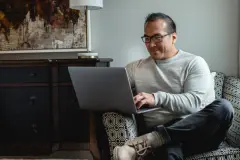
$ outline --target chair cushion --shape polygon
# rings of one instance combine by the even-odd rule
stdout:
[[[223,90],[223,98],[224,98],[230,101],[234,108],[234,116],[232,124],[228,132],[227,137],[227,142],[233,146],[236,147],[240,147],[240,79],[235,77],[225,77],[224,85]]]
[[[238,148],[234,148],[229,145],[226,141],[223,141],[219,147],[219,149],[212,151],[195,155],[185,158],[185,160],[239,160],[240,158],[240,149]]]
[[[215,94],[215,98],[218,99],[222,98],[222,92],[224,80],[224,74],[220,72],[216,72],[216,74],[214,78],[215,86],[214,85]]]
[[[136,122],[134,116],[128,116],[124,115],[124,116],[120,114],[112,112],[108,112],[103,114],[103,124],[106,130],[106,132],[108,136],[108,140],[110,149],[110,155],[112,160],[113,153],[113,149],[117,146],[121,146],[124,145],[127,140],[135,138],[137,135],[137,127]]]
[[[122,146],[127,140],[135,138],[137,135],[137,127],[136,122],[134,116],[128,116],[124,115],[124,116],[120,114],[112,112],[108,112],[103,114],[103,124],[106,130],[107,136],[108,134],[108,139],[110,150],[111,160],[112,158],[113,149],[117,146]],[[222,94],[224,78],[224,74],[219,72],[215,72],[211,74],[214,78],[215,86],[214,85],[215,93],[215,98],[222,98]]]
[[[212,151],[200,154],[199,154],[192,156],[186,158],[185,160],[239,160],[240,158],[240,150],[239,148],[235,148],[230,147],[226,148],[221,148],[217,150]]]

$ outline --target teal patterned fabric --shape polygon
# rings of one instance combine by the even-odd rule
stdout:
[[[240,147],[240,79],[235,77],[226,77],[225,79],[223,91],[223,97],[228,100],[230,101],[234,108],[234,117],[233,122],[231,126],[227,135],[227,142],[233,146],[236,147]]]

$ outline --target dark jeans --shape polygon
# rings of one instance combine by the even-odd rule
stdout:
[[[158,131],[162,135],[164,131],[170,136],[171,140],[170,142],[161,147],[156,149],[152,158],[158,160],[162,159],[171,160],[183,160],[183,157],[195,154],[213,150],[218,148],[219,144],[223,141],[230,126],[232,122],[233,116],[233,108],[230,102],[224,99],[219,99],[210,104],[200,111],[189,116],[183,119],[177,119],[169,122],[169,123],[155,127],[154,130]]]

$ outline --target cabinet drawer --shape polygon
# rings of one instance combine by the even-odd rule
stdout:
[[[50,108],[49,87],[22,87],[14,88],[0,87],[0,101],[2,114],[1,112],[1,118],[3,122],[1,124],[4,129],[3,130],[5,135],[4,139],[9,141],[26,140],[46,140],[49,138],[50,124]]]
[[[72,86],[68,86],[64,87],[59,87],[59,96],[60,124],[60,128],[62,140],[70,141],[89,142],[89,128],[90,124],[89,119],[89,112],[80,109],[78,103],[74,90]]]
[[[58,78],[59,82],[71,82],[70,75],[69,76],[68,66],[62,66],[60,67],[59,68],[59,77]],[[84,67],[90,66],[88,67],[93,67],[93,64],[84,64]]]
[[[35,82],[39,82],[37,83],[43,82],[47,82],[49,81],[49,77],[50,69],[47,67],[40,67],[42,66],[36,67],[37,66],[33,67],[0,67],[0,83],[20,83]]]

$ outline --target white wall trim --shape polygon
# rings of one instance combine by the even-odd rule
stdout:
[[[92,51],[91,38],[91,21],[90,14],[90,10],[87,10],[87,51],[90,51],[88,52]]]
[[[0,55],[3,54],[9,54],[24,53],[65,53],[74,52],[76,53],[81,52],[85,52],[86,54],[87,50],[88,49],[45,49],[41,50],[20,50],[4,51],[0,51]]]

